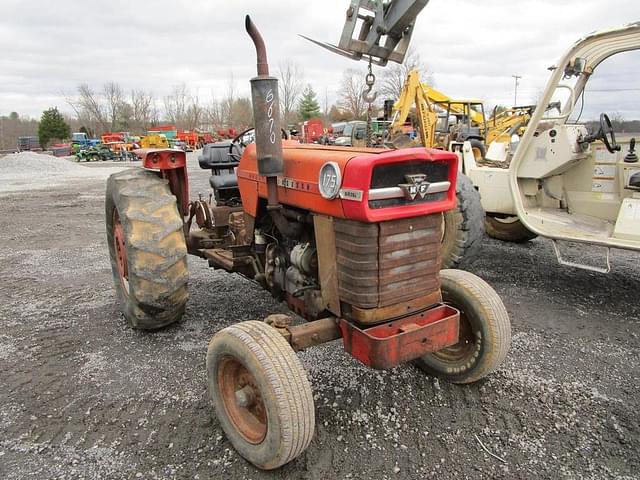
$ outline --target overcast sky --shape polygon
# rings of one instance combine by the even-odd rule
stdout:
[[[250,13],[266,40],[272,72],[286,58],[298,63],[304,69],[304,76],[322,99],[326,90],[331,101],[335,100],[343,70],[366,65],[330,53],[298,37],[298,32],[319,40],[338,43],[349,0],[250,0],[135,1],[3,0],[3,14],[0,21],[0,116],[15,110],[21,114],[39,117],[43,109],[54,106],[70,113],[62,95],[74,94],[78,84],[86,82],[98,89],[106,81],[118,81],[125,89],[140,88],[152,91],[160,100],[174,86],[183,82],[203,101],[223,96],[231,74],[236,81],[239,94],[249,94],[249,78],[255,75],[255,52],[244,30],[244,15]],[[531,102],[544,87],[549,73],[546,68],[554,63],[572,43],[589,32],[640,20],[640,2],[636,0],[431,0],[417,19],[412,45],[433,72],[437,87],[450,96],[480,98],[491,104],[513,104],[514,73],[521,76],[518,104]],[[631,76],[616,81],[619,88],[639,87],[640,71],[637,54],[631,67],[626,61],[623,71]],[[636,89],[633,102],[621,103],[625,118],[640,118],[640,103]]]

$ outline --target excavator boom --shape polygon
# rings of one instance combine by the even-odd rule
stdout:
[[[411,70],[409,73],[405,82],[400,96],[394,105],[393,109],[394,113],[390,127],[391,143],[400,135],[403,134],[402,129],[408,118],[413,105],[416,105],[416,113],[419,126],[419,133],[421,142],[423,146],[428,147],[434,146],[437,115],[421,82],[417,70]]]

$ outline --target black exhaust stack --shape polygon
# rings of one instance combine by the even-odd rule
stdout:
[[[257,77],[251,79],[252,102],[255,126],[255,139],[259,174],[267,178],[268,200],[269,207],[278,205],[277,194],[277,176],[284,174],[284,169],[280,123],[278,84],[277,78],[270,76],[266,50],[263,38],[247,14],[245,21],[246,30],[254,42],[257,56]]]

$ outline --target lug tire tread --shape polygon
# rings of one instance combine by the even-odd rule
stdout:
[[[116,288],[124,309],[125,316],[132,327],[143,329],[158,329],[179,320],[183,315],[188,297],[187,287],[188,283],[187,252],[182,225],[182,219],[178,213],[176,199],[169,189],[167,181],[144,169],[131,169],[111,175],[107,183],[106,219],[107,227],[107,238]],[[129,267],[129,296],[123,293],[116,265],[112,238],[113,234],[112,216],[113,208],[117,208],[124,231]]]
[[[479,192],[475,189],[470,179],[463,174],[459,172],[456,188],[457,204],[455,208],[444,213],[444,225],[445,231],[442,243],[443,250],[442,255],[442,268],[456,268],[464,262],[472,261],[476,258],[481,247],[484,234],[484,218],[485,214],[482,206]]]

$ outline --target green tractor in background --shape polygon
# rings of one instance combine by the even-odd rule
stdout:
[[[89,147],[79,150],[75,153],[76,160],[77,162],[84,161],[88,162],[91,161],[99,161],[116,160],[118,159],[112,150],[107,147],[103,145]]]

